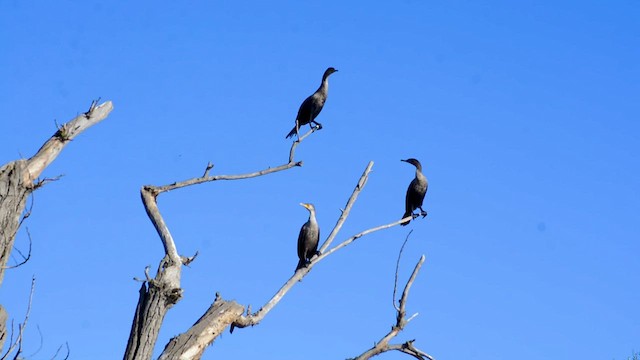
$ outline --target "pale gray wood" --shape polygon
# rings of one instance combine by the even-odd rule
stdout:
[[[15,236],[20,224],[20,217],[25,208],[27,198],[32,190],[31,183],[24,183],[24,175],[27,163],[27,160],[19,160],[6,164],[0,168],[0,285],[2,282],[9,258],[14,244]]]
[[[244,307],[234,301],[225,301],[217,294],[215,301],[198,321],[187,331],[171,339],[158,359],[159,360],[180,360],[184,359],[199,360],[208,346],[236,319],[243,313]]]
[[[0,305],[0,350],[3,349],[4,343],[8,336],[9,336],[7,330],[6,326],[6,322],[8,317],[8,315],[6,311],[2,305]]]
[[[375,343],[373,347],[356,357],[348,360],[366,360],[386,352],[393,351],[399,351],[420,360],[435,360],[432,356],[416,348],[413,344],[415,340],[410,340],[400,344],[390,344],[389,342],[400,333],[411,320],[417,316],[417,313],[406,319],[406,304],[411,286],[412,286],[425,260],[425,256],[422,255],[405,286],[399,302],[399,307],[396,307],[397,312],[396,321],[389,332],[384,336],[379,341]]]
[[[282,165],[244,174],[234,175],[209,175],[209,171],[213,168],[212,163],[208,164],[202,176],[162,186],[147,185],[142,187],[141,196],[146,212],[158,234],[163,245],[165,256],[160,262],[155,278],[151,279],[148,274],[145,282],[140,289],[140,294],[124,356],[124,360],[150,360],[152,356],[164,318],[169,309],[181,299],[183,291],[180,286],[181,268],[191,262],[195,257],[188,258],[180,256],[175,242],[166,223],[163,218],[157,204],[157,197],[162,193],[203,183],[224,180],[241,180],[270,174],[302,166],[302,162],[294,162],[295,150],[300,142],[317,129],[312,129],[299,140],[293,143],[289,152],[288,162]],[[203,326],[210,326],[221,329],[209,340],[201,340],[209,344],[217,337],[222,330],[233,323],[236,318],[242,314],[244,307],[237,305],[224,307],[223,311],[215,319],[205,316],[186,333],[194,333]],[[181,359],[195,359],[184,354],[179,354],[181,349],[187,349],[180,346],[173,346],[166,356],[177,356]],[[196,338],[203,339],[209,339],[209,334],[202,333]],[[204,325],[209,319],[218,325],[210,324]],[[235,311],[239,313],[234,316]]]
[[[114,107],[110,100],[98,106],[95,100],[88,111],[76,117],[59,128],[50,139],[46,141],[34,156],[27,160],[21,159],[6,164],[0,167],[0,284],[1,286],[14,243],[16,234],[21,224],[21,217],[25,209],[27,197],[37,188],[46,183],[46,179],[38,181],[39,176],[50,163],[55,160],[65,146],[74,138],[85,130],[105,119]],[[0,305],[0,350],[6,337],[6,324],[7,314],[5,309]]]
[[[59,128],[50,139],[46,141],[34,156],[27,160],[22,159],[8,163],[0,168],[0,285],[3,279],[10,253],[13,248],[15,236],[20,224],[20,217],[25,208],[26,200],[30,193],[45,181],[37,181],[42,172],[51,162],[55,160],[62,150],[68,143],[85,130],[105,119],[113,108],[112,102],[108,101],[100,105],[93,102],[88,112],[79,115]]]

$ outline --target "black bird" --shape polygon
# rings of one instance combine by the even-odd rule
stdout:
[[[300,203],[300,205],[306,208],[310,212],[308,221],[301,228],[298,239],[297,249],[299,260],[296,271],[301,268],[306,267],[310,259],[315,255],[321,255],[317,250],[319,241],[320,231],[319,226],[316,220],[315,212],[315,208],[312,204],[306,203]]]
[[[328,95],[328,78],[332,73],[339,71],[330,66],[324,73],[320,87],[310,96],[305,99],[301,105],[298,112],[295,125],[285,138],[290,138],[295,134],[299,137],[299,128],[304,125],[309,124],[311,128],[313,128],[312,124],[316,124],[320,130],[323,126],[318,122],[315,119],[321,111],[324,105]]]
[[[415,177],[411,182],[406,193],[405,212],[402,218],[410,216],[414,218],[418,216],[417,214],[413,215],[413,211],[419,208],[421,211],[420,215],[424,218],[428,213],[422,209],[422,204],[428,188],[428,183],[427,178],[423,175],[421,163],[416,159],[410,158],[402,161],[409,163],[416,167],[416,173]],[[409,224],[410,220],[401,223],[402,226]]]

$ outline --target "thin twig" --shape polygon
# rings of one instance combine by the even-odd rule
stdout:
[[[417,315],[413,315],[409,320],[405,320],[406,310],[406,304],[411,286],[414,282],[421,267],[425,260],[425,256],[422,255],[405,286],[399,302],[399,307],[397,310],[396,322],[387,334],[371,348],[360,355],[351,359],[356,360],[367,360],[373,357],[389,351],[399,351],[412,356],[417,359],[423,360],[427,359],[434,360],[434,358],[426,353],[416,348],[413,344],[414,340],[407,341],[401,344],[389,344],[390,341],[402,331],[408,322]]]
[[[340,249],[348,245],[358,239],[364,236],[372,233],[399,225],[400,225],[403,220],[402,219],[397,221],[365,230],[357,234],[352,236],[341,243],[337,245],[328,251],[320,255],[316,260],[316,262],[330,255]]]
[[[31,354],[25,357],[27,359],[32,358],[36,355],[42,350],[43,346],[43,335],[39,326],[40,325],[36,325],[36,328],[38,332],[39,336],[39,347]]]
[[[407,235],[404,242],[403,243],[399,252],[397,261],[394,282],[393,294],[392,303],[397,312],[401,309],[397,306],[395,302],[397,286],[398,278],[399,267],[402,254],[405,246],[413,230],[411,230]]]
[[[14,250],[18,252],[19,255],[23,257],[23,261],[15,265],[9,266],[5,266],[4,269],[11,269],[16,268],[23,265],[29,261],[31,256],[32,250],[32,240],[28,227],[25,227],[28,236],[29,242],[29,250],[27,256],[25,257],[23,253],[16,247],[14,247]],[[13,253],[11,256],[13,257]]]
[[[63,360],[67,360],[68,359],[70,354],[70,350],[68,342],[65,342],[66,350],[66,355]],[[53,357],[52,356],[51,360],[54,360],[58,355],[63,346],[64,345],[60,345],[57,350]]]
[[[29,298],[26,313],[24,318],[23,323],[18,325],[19,330],[15,342],[10,343],[10,347],[0,360],[4,360],[11,354],[17,346],[17,350],[13,360],[18,359],[18,357],[22,351],[22,345],[24,337],[24,330],[28,322],[30,314],[35,286],[35,280],[36,282],[35,275],[32,280]],[[13,334],[10,338],[13,339]]]
[[[29,209],[24,213],[19,223],[18,228],[22,225],[25,220],[31,216],[34,204],[34,192],[31,192],[30,197],[31,197],[31,201]]]
[[[244,174],[230,175],[208,175],[208,171],[213,167],[210,162],[202,177],[194,178],[161,186],[156,186],[146,185],[159,195],[161,193],[171,191],[177,189],[208,182],[223,180],[241,180],[265,175],[289,169],[295,167],[302,166],[302,161],[296,162],[294,160],[295,150],[302,140],[303,140],[316,130],[314,128],[301,137],[300,141],[296,141],[291,145],[289,160],[286,164],[274,167],[269,167],[265,169]]]
[[[210,162],[209,162],[202,177],[207,177],[209,173],[209,171],[215,166]]]
[[[61,179],[64,175],[65,174],[61,174],[54,177],[50,178],[37,179],[39,180],[33,185],[33,188],[34,190],[39,188],[47,184],[48,183],[57,181]]]
[[[300,138],[298,140],[294,141],[291,147],[289,155],[289,163],[293,162],[294,160],[294,155],[296,147],[307,137],[309,136],[317,130],[319,130],[319,126],[314,126],[310,131],[305,134]]]

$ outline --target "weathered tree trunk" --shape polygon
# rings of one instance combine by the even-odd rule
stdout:
[[[4,343],[7,337],[6,325],[7,315],[8,317],[6,310],[0,304],[0,349],[3,349]]]
[[[182,290],[179,286],[179,280],[176,281],[175,276],[179,277],[179,269],[182,263],[174,264],[170,264],[170,258],[166,257],[161,261],[156,279],[148,279],[142,285],[139,292],[139,300],[137,305],[127,346],[123,359],[126,360],[147,360],[151,359],[158,335],[162,325],[165,315],[172,306],[177,303],[182,296]],[[178,272],[176,275],[176,266]]]
[[[24,173],[26,169],[27,160],[19,160],[6,164],[0,168],[0,284],[2,283],[4,275],[14,242],[16,233],[20,224],[20,217],[25,207],[26,201],[32,190],[32,184],[23,182],[25,178]]]

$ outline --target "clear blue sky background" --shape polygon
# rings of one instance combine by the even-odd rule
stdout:
[[[417,339],[416,345],[439,359],[622,359],[640,348],[640,205],[639,186],[640,3],[636,1],[514,1],[280,2],[257,3],[192,1],[187,3],[71,1],[7,1],[0,2],[0,163],[31,156],[61,123],[86,110],[93,99],[113,100],[115,108],[110,117],[72,142],[45,174],[64,178],[35,192],[33,215],[26,223],[34,240],[30,263],[8,273],[0,290],[0,300],[18,322],[24,314],[32,274],[38,277],[25,355],[39,348],[38,326],[45,340],[37,358],[48,358],[67,340],[74,359],[118,359],[123,354],[140,284],[133,281],[150,264],[154,271],[162,255],[162,246],[140,203],[139,190],[143,184],[164,184],[201,175],[208,161],[215,163],[214,174],[235,174],[285,164],[291,142],[285,139],[301,101],[318,87],[323,70],[332,65],[340,71],[331,77],[329,100],[319,118],[325,128],[305,141],[296,154],[305,167],[247,181],[205,184],[163,195],[158,203],[183,255],[200,252],[199,259],[183,272],[184,299],[168,313],[156,352],[173,336],[187,329],[212,302],[215,292],[258,309],[291,274],[296,264],[296,237],[308,214],[298,202],[314,202],[324,235],[328,234],[368,161],[375,161],[374,172],[338,239],[400,218],[413,168],[398,160],[414,156],[422,161],[431,186],[425,202],[428,218],[364,238],[319,264],[257,327],[224,334],[205,355],[205,359],[341,359],[359,354],[387,331],[395,319],[391,296],[397,251],[410,228],[414,231],[403,258],[401,275],[406,278],[421,254],[428,258],[411,293],[408,311],[421,313],[396,340]],[[17,246],[25,252],[28,242],[24,227],[18,235]],[[385,355],[388,359],[407,358],[400,354]]]

